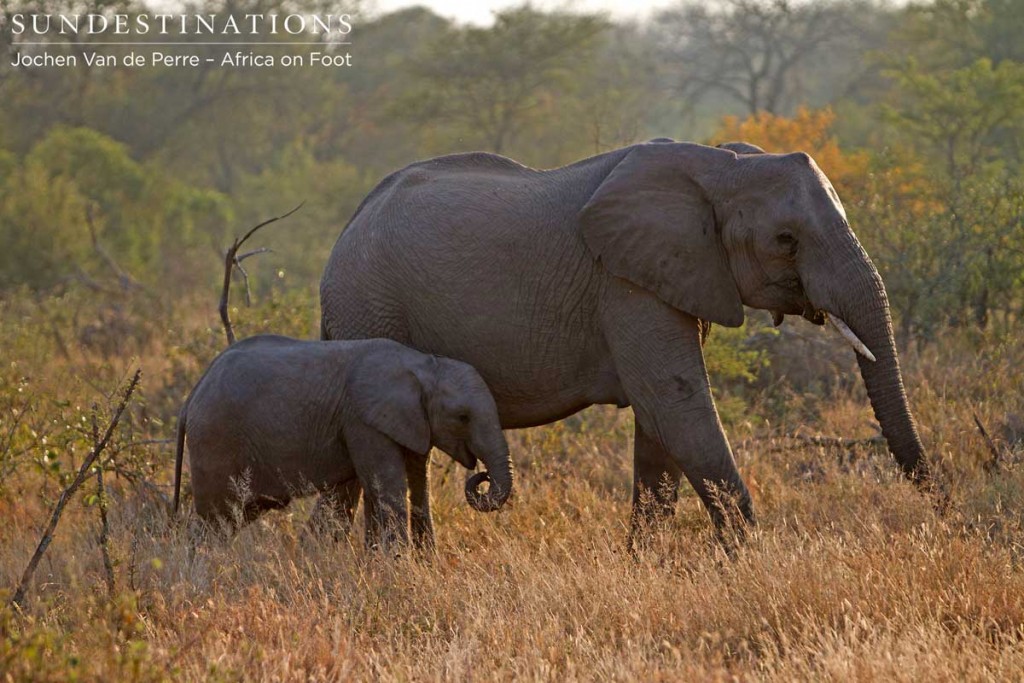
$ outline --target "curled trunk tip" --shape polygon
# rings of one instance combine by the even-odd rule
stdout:
[[[511,490],[503,490],[495,484],[488,472],[478,472],[468,477],[465,486],[466,499],[470,506],[481,512],[488,512],[495,511],[501,508],[510,494]],[[485,492],[481,492],[480,487],[485,483],[490,483],[490,488]]]

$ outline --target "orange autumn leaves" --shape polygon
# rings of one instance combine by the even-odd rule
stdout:
[[[802,151],[809,154],[832,182],[848,208],[852,205],[900,204],[903,210],[920,218],[939,209],[934,199],[934,185],[928,181],[923,166],[909,149],[885,149],[876,154],[861,150],[842,150],[832,129],[837,115],[829,108],[817,110],[800,107],[792,118],[762,112],[741,120],[735,116],[725,116],[709,144],[718,144],[730,141],[742,141],[758,145],[768,152],[780,153]]]
[[[801,106],[791,119],[764,112],[759,113],[742,120],[734,116],[725,116],[721,125],[711,140],[711,145],[731,141],[743,141],[758,145],[768,152],[780,153],[802,151],[810,155],[829,178],[841,195],[862,187],[868,172],[870,159],[868,154],[861,152],[843,152],[831,130],[836,116],[830,108],[811,110]]]

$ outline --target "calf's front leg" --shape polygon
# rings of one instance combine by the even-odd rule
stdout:
[[[407,450],[405,456],[406,475],[409,485],[412,540],[416,547],[423,550],[430,550],[434,548],[435,539],[430,506],[429,475],[430,454],[420,455]]]
[[[354,423],[346,428],[345,438],[347,447],[364,493],[367,524],[367,545],[387,549],[399,544],[409,544],[408,482],[403,448],[386,436],[373,428],[361,423]]]

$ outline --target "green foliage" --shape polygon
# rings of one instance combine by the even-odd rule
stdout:
[[[1020,165],[1022,159],[1013,155],[1020,150],[1016,142],[1024,130],[1024,64],[1005,61],[996,66],[986,57],[962,68],[932,72],[922,70],[916,61],[912,60],[902,67],[888,71],[895,84],[896,104],[883,107],[884,118],[906,132],[924,153],[942,167],[948,180],[955,184],[962,183],[970,176],[988,171],[990,166]],[[1010,149],[1005,149],[1004,141],[1011,141]]]
[[[104,625],[93,634],[84,634],[86,644],[98,647],[92,656],[100,655],[103,659],[84,659],[81,654],[83,634],[71,635],[60,622],[31,616],[26,618],[16,615],[14,608],[8,606],[6,596],[0,595],[4,605],[0,609],[0,667],[11,680],[66,681],[95,680],[103,674],[123,681],[172,681],[170,673],[163,667],[155,664],[146,637],[146,625],[139,608],[137,595],[129,593],[117,595],[108,605],[91,595],[87,600],[87,608],[95,624],[101,620]]]
[[[762,341],[764,337],[776,336],[778,332],[774,328],[760,324],[748,317],[744,324],[736,328],[714,326],[704,347],[704,355],[709,375],[717,381],[728,382],[751,382],[756,379],[758,371],[769,364],[767,353],[754,342]]]
[[[53,177],[62,177],[73,181],[83,196],[96,203],[100,210],[108,214],[114,213],[123,205],[137,200],[143,189],[144,183],[142,169],[130,156],[126,146],[90,129],[58,126],[33,148],[26,158],[26,164],[37,164]]]
[[[416,59],[412,68],[421,84],[402,99],[398,107],[421,124],[439,124],[444,128],[454,125],[474,141],[496,152],[507,152],[525,128],[550,111],[552,101],[579,92],[578,71],[592,56],[599,37],[607,28],[606,22],[597,16],[541,12],[525,5],[498,13],[492,28],[451,28],[439,35]]]
[[[895,187],[875,184],[876,196],[885,199],[869,202],[865,219],[875,226],[871,240],[881,248],[872,250],[891,276],[891,287],[903,319],[901,327],[905,341],[916,332],[930,337],[944,323],[987,325],[994,314],[1004,326],[1015,316],[1021,302],[1021,274],[1024,270],[1024,184],[1020,179],[1022,163],[1020,140],[1024,135],[1024,66],[1007,60],[996,66],[986,57],[960,68],[926,71],[915,59],[887,72],[895,84],[892,102],[881,109],[882,120],[892,126],[891,140],[905,147],[903,182]],[[893,155],[878,158],[879,177],[893,180]]]
[[[0,176],[0,241],[6,246],[0,255],[0,289],[23,283],[37,289],[45,289],[96,268],[103,247],[123,266],[144,279],[162,277],[177,265],[165,262],[165,249],[182,250],[194,244],[199,234],[228,219],[232,213],[224,196],[210,190],[188,187],[156,168],[145,167],[132,159],[126,146],[90,129],[56,126],[21,161],[6,153],[0,160],[7,172]],[[102,247],[93,245],[94,235]]]
[[[25,164],[6,175],[0,186],[0,242],[5,246],[0,252],[0,287],[7,288],[23,283],[35,288],[52,287],[70,272],[69,264],[83,261],[87,253],[89,238],[85,225],[88,203],[71,180],[61,177],[52,177],[40,164]]]
[[[760,322],[758,317],[748,316],[743,324],[736,328],[713,326],[704,346],[704,358],[715,396],[718,412],[724,424],[733,425],[750,418],[749,404],[747,398],[747,389],[758,377],[759,373],[770,365],[770,357],[764,342],[779,335],[777,330]]]
[[[387,172],[423,156],[479,148],[502,152],[537,167],[551,167],[637,140],[666,135],[687,138],[703,130],[758,141],[775,151],[810,150],[844,197],[853,225],[884,275],[901,341],[928,340],[945,324],[1012,327],[1024,312],[1021,189],[1024,149],[1024,55],[1019,38],[1024,6],[1015,0],[934,0],[902,7],[884,7],[853,0],[802,3],[731,0],[714,9],[686,1],[643,23],[612,22],[599,15],[543,11],[527,4],[498,12],[492,26],[463,26],[418,7],[355,22],[354,69],[71,69],[19,70],[0,63],[0,291],[54,291],[80,281],[108,295],[112,262],[147,288],[179,294],[215,286],[222,274],[218,255],[236,234],[305,200],[303,210],[256,241],[274,251],[248,262],[257,300],[289,290],[312,291],[333,241],[364,194]],[[115,353],[125,306],[113,303],[101,313],[92,347]],[[324,7],[319,0],[285,4],[272,0],[261,11]],[[221,0],[202,0],[195,11],[224,12]],[[4,5],[4,16],[30,8],[24,0]],[[738,109],[757,112],[746,121],[722,118]],[[281,44],[281,54],[300,48]]]

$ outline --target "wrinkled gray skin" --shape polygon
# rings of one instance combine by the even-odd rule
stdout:
[[[878,360],[857,357],[867,392],[890,449],[908,476],[922,482],[927,474],[924,451],[906,399],[882,280],[852,231],[835,190],[807,154],[766,154],[752,144],[736,143],[716,148],[661,139],[605,153],[559,169],[539,172],[502,157],[483,153],[460,154],[415,163],[387,177],[368,195],[336,243],[321,282],[322,333],[326,339],[390,337],[418,349],[464,360],[477,368],[493,392],[504,428],[546,424],[593,404],[631,405],[635,412],[633,529],[674,509],[680,475],[685,475],[719,525],[725,520],[714,490],[731,494],[744,518],[752,522],[754,513],[714,406],[702,352],[702,329],[711,323],[737,327],[744,319],[743,305],[823,322],[825,312],[842,318]]]
[[[386,544],[407,541],[411,506],[413,539],[419,547],[433,544],[427,473],[429,449],[434,445],[471,470],[482,460],[488,473],[471,478],[466,490],[467,501],[480,511],[496,510],[508,499],[512,485],[511,463],[493,398],[479,374],[466,363],[421,353],[386,338],[361,341],[307,341],[270,335],[250,337],[233,345],[216,358],[184,403],[179,420],[174,505],[177,512],[183,450],[187,434],[194,504],[200,518],[234,521],[233,508],[241,506],[242,522],[250,521],[266,510],[285,506],[294,497],[315,490],[333,497],[348,497],[347,488],[367,490],[367,542]],[[246,481],[248,496],[239,501],[237,481]],[[489,491],[480,494],[475,487],[484,479],[491,481]]]

